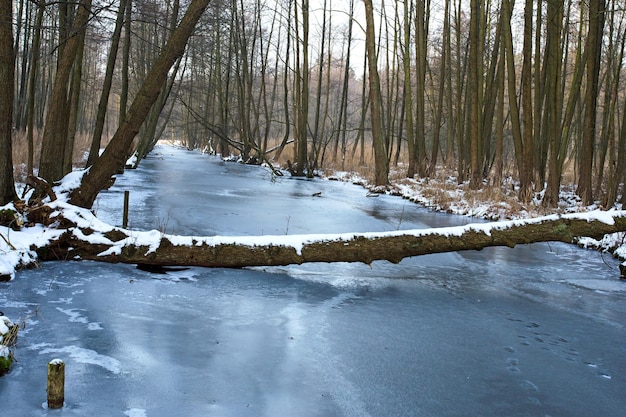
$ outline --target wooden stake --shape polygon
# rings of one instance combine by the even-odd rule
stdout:
[[[60,359],[54,359],[48,363],[48,372],[47,393],[48,409],[58,409],[63,407],[64,401],[65,366],[64,362]]]
[[[126,229],[128,225],[129,204],[129,191],[125,191],[124,194],[123,218],[123,223],[122,228]]]

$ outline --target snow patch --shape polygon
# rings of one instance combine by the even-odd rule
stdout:
[[[56,309],[69,317],[68,321],[70,322],[81,323],[87,324],[88,322],[87,318],[83,316],[75,309],[62,309],[58,307]]]
[[[4,226],[0,226],[0,235],[3,235],[0,239],[0,275],[8,275],[12,280],[15,275],[15,269],[21,266],[32,264],[37,260],[37,256],[33,248],[39,247],[43,247],[63,233],[61,230],[47,229],[40,225],[24,228],[18,232]]]
[[[109,371],[114,374],[119,374],[121,371],[121,365],[119,361],[109,356],[98,354],[96,351],[79,347],[73,345],[61,347],[54,347],[48,343],[43,343],[39,344],[28,346],[28,350],[39,350],[39,355],[50,354],[59,354],[64,353],[69,355],[74,360],[79,363],[88,364],[99,366]]]
[[[80,186],[83,177],[89,170],[82,170],[78,169],[71,172],[62,178],[60,184],[55,186],[54,190],[58,198],[65,199],[63,196],[67,195],[67,194]]]
[[[128,417],[147,417],[147,414],[145,409],[132,408],[128,410],[123,413]]]
[[[622,292],[626,289],[623,281],[619,280],[612,280],[590,279],[569,279],[565,281],[572,285],[600,292]]]
[[[0,317],[0,336],[2,336],[9,332],[9,328],[13,326],[14,325],[11,320],[7,317],[3,315],[1,316]]]
[[[103,328],[99,322],[90,322],[87,327],[89,331],[90,330],[102,330]]]
[[[579,219],[583,219],[589,222],[594,221],[599,221],[603,223],[611,225],[615,224],[614,215],[621,213],[616,210],[610,210],[606,211],[602,210],[593,210],[595,211],[583,212],[579,213],[567,214],[563,216],[564,218]]]

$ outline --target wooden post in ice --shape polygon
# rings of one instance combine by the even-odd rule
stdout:
[[[124,191],[124,195],[123,216],[123,221],[122,228],[126,229],[128,225],[129,202],[129,191],[127,190],[128,191]]]
[[[65,372],[65,363],[60,359],[54,359],[48,363],[47,399],[49,409],[55,409],[62,408],[64,403],[64,394]]]

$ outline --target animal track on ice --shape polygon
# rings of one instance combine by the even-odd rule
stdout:
[[[593,362],[580,359],[581,355],[579,351],[571,346],[571,342],[568,338],[550,333],[537,331],[541,324],[534,322],[529,322],[524,325],[529,330],[531,330],[531,334],[527,335],[521,334],[517,336],[522,346],[530,346],[535,345],[543,350],[550,352],[570,362],[576,362],[581,363],[595,371],[596,375],[604,379],[611,380],[613,375],[605,369],[600,369],[599,365]],[[520,372],[517,362],[512,357],[507,360],[507,369],[511,372]],[[510,317],[507,317],[508,320],[516,322],[523,322],[525,321]],[[505,347],[506,352],[514,353],[515,349],[512,347]]]
[[[510,372],[515,373],[521,373],[521,371],[519,367],[518,368],[519,360],[516,358],[508,358],[507,361],[507,368]]]

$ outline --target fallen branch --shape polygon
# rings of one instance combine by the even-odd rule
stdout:
[[[47,181],[42,178],[29,174],[26,180],[26,187],[23,193],[23,198],[27,191],[29,187],[33,189],[38,189],[42,192],[35,192],[36,195],[47,195],[51,201],[56,201],[57,197],[51,185]]]
[[[165,235],[156,231],[138,232],[110,227],[97,229],[93,223],[66,219],[59,222],[68,227],[65,232],[37,251],[40,260],[81,259],[117,263],[170,266],[238,267],[253,266],[273,266],[314,262],[362,262],[368,264],[376,260],[385,260],[396,263],[407,257],[436,253],[481,249],[493,246],[505,246],[509,247],[536,242],[558,241],[572,243],[583,236],[599,239],[605,235],[626,230],[626,211],[596,211],[587,213],[537,218],[528,220],[472,224],[467,226],[375,233],[241,237],[188,237]]]
[[[5,242],[12,250],[17,250],[17,248],[9,241],[7,237],[6,237],[1,233],[0,232],[0,236]]]

